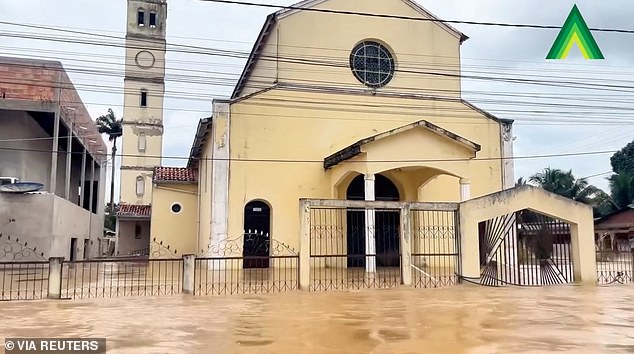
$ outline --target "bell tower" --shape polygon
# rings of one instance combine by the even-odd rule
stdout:
[[[120,203],[136,205],[150,205],[152,198],[152,180],[153,168],[161,165],[163,126],[163,110],[165,69],[167,4],[165,0],[127,0],[127,9],[126,56],[125,65],[122,152]]]

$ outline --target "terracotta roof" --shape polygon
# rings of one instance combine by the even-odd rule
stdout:
[[[197,169],[191,168],[162,167],[156,167],[154,171],[153,182],[180,182],[193,183],[197,182],[198,178],[198,173]]]
[[[151,205],[139,205],[121,204],[117,212],[117,216],[122,217],[151,217]]]

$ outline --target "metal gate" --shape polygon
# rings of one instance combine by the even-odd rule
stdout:
[[[310,262],[311,276],[310,291],[319,291],[339,289],[386,288],[401,285],[400,218],[400,210],[393,208],[321,207],[313,207],[310,211]]]
[[[597,282],[601,285],[624,284],[629,284],[634,283],[634,248],[631,248],[629,240],[608,235],[600,235],[596,241]]]
[[[448,286],[458,283],[459,265],[459,244],[457,214],[457,203],[432,203],[335,200],[305,200],[308,206],[309,255],[310,277],[307,288],[312,291],[321,291],[341,289],[388,288],[404,284],[422,288]]]
[[[411,210],[411,248],[412,286],[420,288],[434,288],[454,285],[459,282],[460,266],[460,243],[458,221],[458,215],[456,210]]]
[[[560,284],[573,282],[573,266],[570,247],[571,237],[569,224],[561,220],[551,218],[529,210],[522,210],[479,223],[481,279],[481,284],[492,286],[515,285],[536,286]]]

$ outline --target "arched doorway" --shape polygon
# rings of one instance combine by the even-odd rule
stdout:
[[[244,215],[243,255],[243,268],[269,268],[270,232],[270,210],[269,205],[261,201],[252,201],[245,206]]]
[[[400,211],[378,210],[375,213],[375,237],[376,265],[386,267],[400,265],[400,241],[399,237]],[[365,267],[366,243],[366,218],[365,211],[360,209],[348,209],[347,214],[347,267]],[[400,201],[400,196],[398,189],[390,179],[380,174],[375,176],[375,201]],[[348,200],[365,200],[365,180],[363,175],[359,175],[351,181],[347,189],[346,196]]]

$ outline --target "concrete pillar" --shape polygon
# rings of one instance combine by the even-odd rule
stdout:
[[[182,293],[187,294],[194,294],[194,284],[195,264],[195,260],[196,256],[192,254],[183,255],[183,274],[182,289]]]
[[[411,218],[411,212],[409,204],[400,210],[400,241],[402,257],[401,258],[401,264],[402,284],[406,286],[412,286],[411,247],[412,232],[410,216]]]
[[[95,162],[94,157],[91,157],[91,167],[90,182],[90,186],[89,191],[90,189],[89,202],[89,209],[92,213],[96,213],[96,210],[93,210],[93,199],[95,195],[94,185],[95,177]]]
[[[367,210],[366,208],[365,213],[365,224],[366,228],[365,233],[365,243],[366,265],[366,272],[371,273],[376,272],[376,251],[375,228],[375,209]],[[375,174],[365,174],[365,201],[375,201]]]
[[[461,178],[460,181],[460,200],[463,201],[469,200],[471,197],[470,185],[470,181],[469,179]]]
[[[85,184],[86,172],[86,165],[87,155],[86,148],[84,147],[82,155],[82,161],[80,185],[80,195],[78,199],[78,204],[79,206],[83,206],[83,201],[85,196],[86,188]]]
[[[51,154],[51,165],[50,180],[49,193],[56,194],[57,178],[58,150],[59,148],[59,136],[60,114],[59,107],[57,107],[54,113],[53,134],[53,138]]]
[[[468,278],[472,281],[480,277],[479,241],[478,224],[473,216],[469,207],[462,205],[461,204],[459,212],[459,221],[460,253],[461,275]]]
[[[62,274],[62,265],[65,257],[50,257],[49,260],[48,286],[48,291],[47,298],[52,299],[61,299]]]
[[[72,156],[72,150],[73,130],[73,126],[72,122],[68,124],[69,130],[67,138],[66,164],[65,183],[65,199],[68,200],[70,199],[70,182],[71,178]]]
[[[309,290],[310,282],[310,206],[308,201],[304,200],[300,200],[299,206],[300,234],[300,250],[299,254],[300,258],[299,263],[299,285],[301,290]]]
[[[579,224],[570,224],[571,242],[571,249],[574,277],[574,282],[591,285],[595,285],[597,280],[596,268],[596,251],[594,239],[594,229],[592,209],[588,208],[585,215],[581,215]]]

